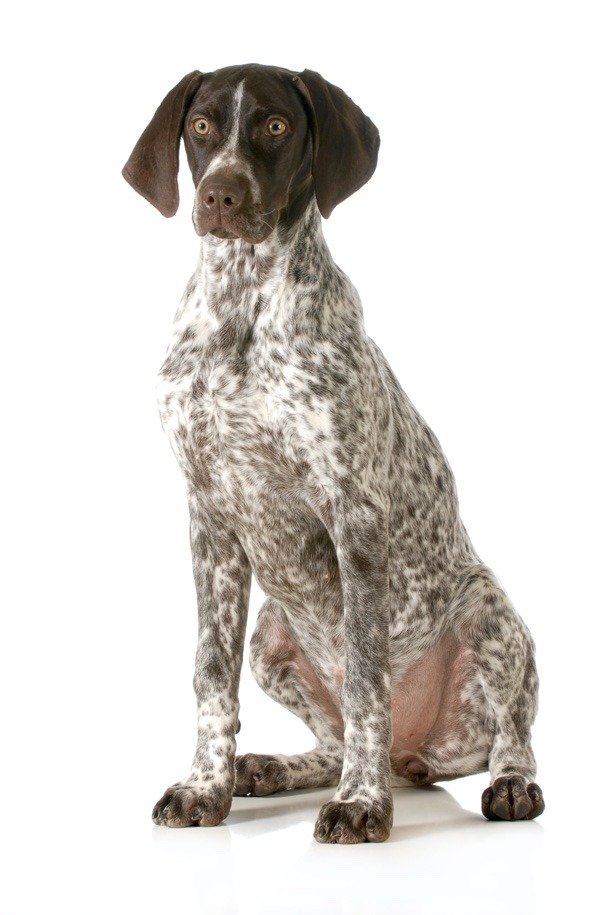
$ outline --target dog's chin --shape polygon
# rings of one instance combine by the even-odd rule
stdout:
[[[220,239],[233,239],[240,238],[240,236],[229,230],[227,230],[221,227],[217,227],[208,231],[210,234]]]
[[[247,243],[256,245],[265,241],[273,234],[275,227],[268,226],[263,224],[253,232],[243,233],[239,236]]]
[[[234,240],[238,239],[250,244],[259,244],[266,240],[274,231],[274,227],[263,223],[257,225],[232,228],[227,228],[221,225],[217,226],[211,226],[203,225],[195,219],[193,221],[196,232],[201,238],[210,235],[218,239],[225,240]]]

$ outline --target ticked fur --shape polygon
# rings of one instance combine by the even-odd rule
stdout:
[[[535,714],[537,690],[532,639],[495,578],[476,555],[459,518],[454,480],[438,443],[399,386],[381,352],[365,334],[360,301],[350,281],[334,263],[322,235],[320,215],[314,202],[291,229],[278,229],[262,244],[203,237],[199,263],[176,316],[172,340],[159,379],[160,415],[187,482],[199,620],[195,685],[198,701],[198,741],[191,774],[168,790],[155,809],[155,820],[169,825],[212,824],[226,816],[233,794],[340,783],[331,802],[322,809],[314,835],[321,841],[378,841],[388,836],[392,814],[391,783],[425,783],[489,768],[494,782],[506,780],[518,803],[535,805],[530,789],[536,771],[528,733]],[[239,677],[251,573],[268,596],[252,641],[251,666],[263,689],[302,718],[316,735],[317,749],[296,757],[241,757],[235,765]],[[437,698],[410,716],[423,683],[438,682]]]

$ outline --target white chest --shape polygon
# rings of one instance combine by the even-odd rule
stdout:
[[[272,454],[276,443],[280,444],[285,438],[281,433],[286,423],[284,372],[264,371],[266,352],[261,328],[248,328],[243,321],[222,323],[207,312],[201,301],[193,305],[188,305],[176,319],[172,341],[159,375],[157,393],[161,421],[184,472],[188,475],[201,464],[225,478],[228,473],[247,472],[254,455],[264,454],[268,448]]]
[[[186,478],[196,480],[200,486],[225,492],[229,498],[241,492],[250,500],[261,488],[282,493],[297,492],[310,476],[311,486],[326,487],[337,462],[331,403],[319,393],[319,383],[331,355],[327,341],[313,339],[308,347],[305,335],[294,332],[287,303],[288,291],[281,286],[263,309],[232,309],[222,317],[216,316],[201,296],[185,302],[175,320],[171,344],[160,372],[157,392],[162,423]]]

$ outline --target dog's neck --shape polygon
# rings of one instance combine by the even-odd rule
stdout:
[[[264,242],[254,245],[240,239],[219,239],[210,235],[202,237],[199,260],[195,278],[209,305],[217,308],[225,302],[242,298],[253,292],[269,298],[288,278],[301,290],[303,285],[309,284],[314,291],[336,268],[322,233],[321,217],[314,199],[290,227],[279,225]]]
[[[228,240],[208,236],[202,239],[199,263],[186,297],[202,302],[219,326],[225,323],[242,335],[255,325],[261,315],[285,337],[309,332],[314,340],[320,336],[327,337],[338,325],[363,327],[362,307],[357,293],[350,281],[334,262],[322,233],[321,216],[314,199],[289,228],[281,224],[262,244],[252,245],[240,239]]]

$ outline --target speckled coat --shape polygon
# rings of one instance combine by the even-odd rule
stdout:
[[[281,224],[260,243],[205,234],[199,260],[176,316],[171,343],[159,379],[160,416],[186,480],[191,518],[190,534],[198,601],[199,635],[194,682],[198,701],[198,745],[190,773],[169,789],[154,808],[155,822],[174,826],[218,824],[228,813],[233,793],[258,795],[291,788],[337,785],[333,799],[322,808],[314,831],[317,840],[342,843],[385,840],[391,827],[393,784],[423,784],[489,769],[492,783],[483,796],[483,811],[489,818],[528,819],[544,809],[529,738],[538,698],[532,639],[492,572],[478,558],[460,520],[454,479],[435,437],[409,401],[377,345],[365,334],[360,300],[348,277],[335,265],[323,237],[318,203],[312,192],[296,221]],[[235,755],[240,667],[252,574],[267,596],[251,641],[251,667],[263,690],[300,717],[315,734],[316,748],[296,756]]]

